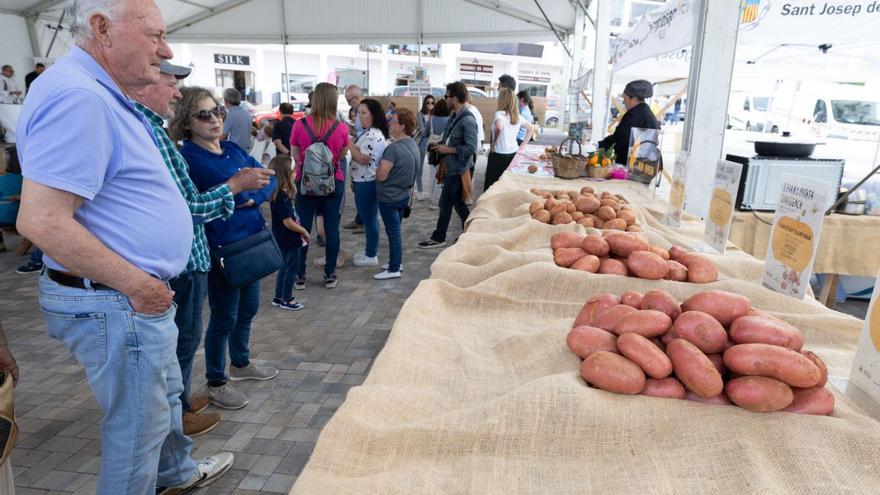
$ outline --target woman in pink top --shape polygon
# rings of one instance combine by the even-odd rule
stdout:
[[[336,264],[340,247],[339,226],[340,210],[345,187],[343,171],[339,164],[340,157],[347,151],[348,137],[347,126],[337,120],[337,87],[328,83],[320,83],[315,89],[312,101],[312,111],[309,116],[296,122],[291,133],[290,144],[291,155],[296,162],[295,173],[297,192],[296,205],[301,218],[301,224],[310,234],[315,213],[324,217],[326,240],[326,261],[323,280],[326,288],[333,288],[337,285]],[[335,124],[336,127],[325,143],[332,153],[335,170],[335,192],[329,196],[305,196],[301,187],[302,169],[306,150],[313,142],[303,123],[304,119],[317,138],[323,138]],[[306,261],[309,246],[303,246],[299,270],[295,284],[295,288],[300,290],[305,289]]]

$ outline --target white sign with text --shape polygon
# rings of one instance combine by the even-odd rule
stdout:
[[[742,164],[724,160],[719,160],[716,169],[715,179],[708,211],[705,220],[705,228],[704,239],[706,243],[716,251],[723,254],[725,250],[729,236],[734,209],[734,205],[741,176]]]
[[[675,164],[669,197],[667,211],[663,218],[663,223],[668,226],[674,228],[679,228],[681,224],[683,210],[685,197],[685,184],[689,159],[689,152],[685,150],[681,150],[676,158]]]
[[[874,400],[880,402],[880,289],[875,287],[870,305],[866,316],[856,352],[853,366],[850,376],[850,381],[854,382]]]

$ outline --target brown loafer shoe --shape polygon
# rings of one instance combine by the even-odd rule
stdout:
[[[206,409],[209,404],[209,400],[206,394],[201,394],[199,395],[193,395],[189,397],[190,409],[185,412],[196,413],[200,413]]]
[[[184,432],[187,436],[194,437],[204,434],[214,429],[220,423],[220,413],[212,412],[198,414],[196,413],[188,412],[183,415],[183,428]]]

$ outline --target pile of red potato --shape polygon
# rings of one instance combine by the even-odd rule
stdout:
[[[597,196],[591,187],[585,186],[579,191],[552,191],[533,189],[529,192],[545,199],[530,204],[529,213],[533,219],[546,224],[567,224],[575,222],[585,227],[589,227],[627,231],[640,231],[635,213],[631,209],[622,195],[614,195],[609,192],[604,192]]]
[[[655,290],[643,294],[631,291],[621,295],[603,294],[589,299],[581,309],[567,338],[568,347],[583,360],[580,370],[581,378],[594,387],[611,392],[690,400],[715,404],[737,405],[754,412],[784,411],[829,416],[834,408],[834,395],[825,387],[828,369],[816,354],[803,349],[804,336],[797,328],[783,320],[753,309],[745,296],[729,292],[715,290],[700,292],[680,304],[667,291]]]
[[[596,273],[636,277],[645,279],[656,280],[664,279],[683,282],[698,283],[714,282],[719,278],[716,264],[705,256],[690,252],[679,246],[673,246],[668,250],[653,245],[640,233],[630,233],[615,231],[603,231],[602,234],[594,234],[583,236],[575,232],[558,232],[551,237],[551,246],[554,256],[554,261],[558,266]]]

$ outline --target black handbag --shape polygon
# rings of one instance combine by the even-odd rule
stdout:
[[[270,230],[264,230],[235,242],[211,250],[213,262],[218,266],[226,281],[232,288],[242,288],[279,270],[283,262],[282,254]]]

